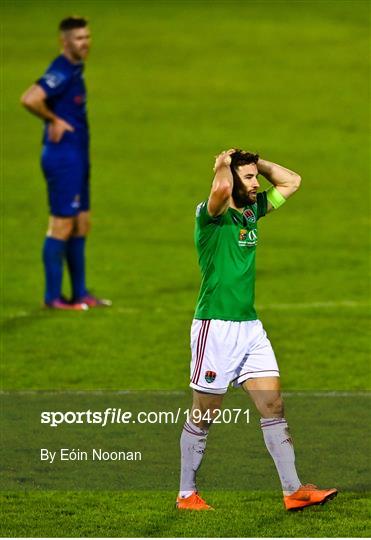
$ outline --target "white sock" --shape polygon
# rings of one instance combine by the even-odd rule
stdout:
[[[208,431],[200,428],[190,421],[185,423],[183,429],[180,440],[181,458],[181,464],[180,487],[179,496],[183,498],[190,496],[192,492],[197,491],[196,484],[196,473],[200,466],[205,451]]]
[[[298,490],[301,484],[296,471],[295,464],[295,457],[292,440],[289,432],[287,423],[284,418],[265,418],[260,420],[266,446],[275,463],[280,479],[284,494],[288,495]]]
[[[183,499],[184,498],[190,497],[192,495],[193,491],[179,491],[179,497]]]

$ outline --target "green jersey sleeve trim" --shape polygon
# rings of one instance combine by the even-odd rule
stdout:
[[[257,195],[257,219],[259,219],[264,216],[266,215],[267,211],[268,200],[267,199],[267,193],[268,192],[264,191],[263,192],[259,192]]]
[[[215,223],[214,224],[218,223],[222,219],[222,215],[216,216],[217,217],[211,216],[210,216],[207,209],[207,205],[208,201],[203,201],[197,206],[196,211],[196,219],[198,222],[200,226],[205,226],[211,223]]]

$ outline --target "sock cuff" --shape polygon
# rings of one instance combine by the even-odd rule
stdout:
[[[279,427],[287,427],[287,422],[285,418],[261,418],[260,420],[261,428],[263,429]]]
[[[208,430],[204,430],[200,428],[194,424],[190,421],[186,421],[183,427],[183,431],[184,430],[190,434],[200,437],[204,437],[208,435]]]
[[[66,244],[66,240],[58,239],[50,236],[46,236],[45,239],[45,243],[46,241],[49,245],[52,244],[61,246]]]

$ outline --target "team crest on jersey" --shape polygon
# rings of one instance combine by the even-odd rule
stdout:
[[[256,222],[256,218],[254,212],[249,208],[244,211],[244,216],[246,217],[247,221],[251,223],[255,223]]]
[[[79,208],[80,206],[80,195],[77,194],[74,198],[73,202],[71,203],[71,207],[74,208]]]
[[[210,371],[206,371],[205,374],[205,379],[207,383],[213,383],[216,378],[216,372]]]
[[[240,229],[239,235],[239,239],[238,243],[240,247],[244,247],[249,246],[249,247],[254,246],[257,244],[257,229],[253,229],[249,230],[245,229]]]
[[[85,96],[83,95],[76,95],[73,99],[74,103],[78,105],[80,105],[84,103],[85,101]]]

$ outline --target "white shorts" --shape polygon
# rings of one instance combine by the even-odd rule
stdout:
[[[229,383],[235,387],[239,386],[248,379],[262,377],[279,377],[279,370],[273,349],[260,320],[238,322],[219,320],[202,320],[194,319],[191,328],[191,348],[192,354],[190,387],[203,392],[219,394],[223,394],[227,391]]]

